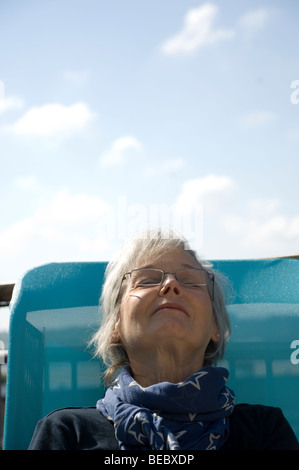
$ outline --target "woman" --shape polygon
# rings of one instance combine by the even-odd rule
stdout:
[[[136,450],[251,449],[298,449],[298,443],[296,437],[279,409],[256,405],[235,405],[234,394],[227,386],[228,370],[216,366],[217,361],[222,358],[230,332],[229,321],[225,306],[225,294],[223,277],[199,260],[183,238],[158,231],[134,238],[108,266],[101,301],[104,314],[102,326],[93,339],[96,346],[96,354],[102,358],[108,366],[105,377],[108,388],[104,398],[99,400],[95,408],[66,409],[55,411],[39,422],[29,449],[75,449]]]

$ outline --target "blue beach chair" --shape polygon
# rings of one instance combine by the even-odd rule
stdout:
[[[27,449],[38,420],[55,409],[70,406],[95,406],[96,401],[105,393],[101,377],[104,365],[94,358],[87,345],[92,334],[99,326],[100,316],[98,305],[106,262],[77,262],[73,263],[55,263],[42,266],[27,272],[15,287],[11,304],[11,320],[10,324],[4,438],[4,449]],[[299,259],[271,259],[267,260],[251,260],[213,261],[214,268],[225,274],[233,285],[234,295],[228,308],[231,320],[232,332],[223,363],[230,371],[229,386],[235,390],[237,402],[257,403],[281,407],[299,439],[299,364],[291,360],[295,351],[291,347],[295,340],[299,340]]]

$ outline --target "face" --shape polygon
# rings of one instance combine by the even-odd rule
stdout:
[[[206,349],[211,339],[216,342],[218,330],[214,317],[208,287],[183,286],[178,283],[173,274],[167,274],[161,285],[133,287],[129,278],[125,281],[127,284],[121,301],[120,316],[116,326],[115,334],[124,347],[130,360],[145,352],[149,353],[156,348],[188,348],[188,351],[203,358]],[[147,261],[146,266],[142,265],[137,267],[149,267],[163,270],[168,273],[172,273],[179,269],[189,267],[197,269],[201,267],[192,256],[181,248],[177,248],[158,258]]]

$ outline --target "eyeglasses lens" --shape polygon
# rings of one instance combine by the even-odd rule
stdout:
[[[131,280],[133,286],[152,285],[156,285],[161,283],[163,278],[163,271],[154,269],[136,269],[131,272]],[[207,285],[207,276],[205,271],[198,269],[181,269],[176,271],[176,278],[178,282],[182,285]]]

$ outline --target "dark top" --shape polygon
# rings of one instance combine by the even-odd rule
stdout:
[[[65,408],[53,412],[38,422],[30,445],[29,450],[119,450],[118,442],[115,437],[113,424],[106,419],[96,408]],[[279,408],[256,405],[238,404],[230,417],[230,431],[228,439],[221,448],[222,450],[299,450],[299,444],[289,424]]]

